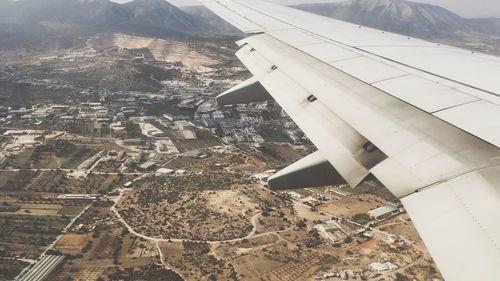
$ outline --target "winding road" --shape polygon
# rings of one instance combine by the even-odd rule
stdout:
[[[109,209],[115,214],[118,219],[128,230],[132,234],[143,239],[154,242],[194,242],[198,243],[219,244],[239,242],[245,239],[254,238],[271,234],[277,234],[288,231],[294,227],[292,226],[283,230],[273,231],[262,233],[256,234],[257,228],[257,222],[259,217],[261,216],[262,212],[257,213],[251,217],[250,222],[252,226],[252,230],[249,234],[244,237],[232,239],[216,241],[193,240],[191,239],[169,238],[161,238],[151,237],[137,232],[129,225],[116,208],[116,205],[119,203],[126,191],[125,189],[118,189],[120,194],[114,201],[114,205]]]

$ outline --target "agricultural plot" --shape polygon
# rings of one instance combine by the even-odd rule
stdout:
[[[75,169],[86,160],[88,159],[97,153],[97,150],[87,147],[83,146],[83,147],[80,146],[62,163],[61,168],[66,169]]]
[[[92,240],[91,234],[66,234],[61,237],[55,248],[65,255],[76,255],[81,253],[83,248]]]
[[[15,169],[19,169],[30,168],[31,160],[30,162],[33,151],[33,149],[25,149],[25,150],[18,153],[14,155],[9,156],[1,163],[0,164],[0,168],[5,168],[10,167]]]
[[[382,206],[386,203],[378,197],[373,195],[367,194],[363,194],[359,195],[355,195],[347,197],[343,196],[337,196],[338,200],[334,200],[325,204],[316,207],[321,211],[332,214],[339,217],[344,217],[349,218],[357,214],[365,213],[371,210]]]
[[[329,263],[329,260],[335,259],[332,257],[324,254],[318,253],[312,253],[303,257],[298,261],[294,262],[290,262],[270,271],[266,276],[265,280],[280,281],[292,281],[301,279],[311,277],[311,274],[315,272],[321,264],[325,263]]]
[[[33,180],[31,184],[27,185],[26,190],[37,192],[69,193],[87,194],[104,193],[108,192],[120,185],[122,185],[129,180],[127,177],[118,175],[112,175],[90,174],[83,178],[75,178],[67,176],[65,171],[55,170],[57,171],[43,171]]]
[[[6,172],[2,171],[0,174],[0,192],[17,192],[21,191],[30,184],[33,179],[39,174],[39,172],[29,171],[18,171],[20,172],[10,171]]]
[[[127,249],[122,252],[122,260],[129,258],[135,259],[140,258],[147,258],[156,257],[158,254],[157,248],[155,243],[141,239],[136,237],[127,236],[124,238],[123,249]]]
[[[155,264],[149,264],[147,265],[140,266],[133,268],[127,268],[123,269],[118,267],[114,267],[108,268],[101,277],[104,281],[125,280],[150,281],[183,281],[185,280],[173,271],[167,269],[161,265]]]
[[[40,216],[16,215],[0,215],[0,225],[3,225],[0,229],[0,242],[19,244],[26,244],[38,246],[48,246],[68,223],[69,219],[60,217]]]
[[[69,206],[64,206],[60,209],[58,210],[58,214],[62,216],[69,216],[73,217],[80,213],[83,209],[83,206],[79,206],[67,205]]]
[[[0,248],[3,249],[3,255],[7,257],[20,257],[25,258],[34,259],[38,258],[41,253],[45,250],[45,246],[38,246],[26,244],[16,243],[10,243],[0,242]]]
[[[0,213],[0,242],[0,246],[4,251],[4,256],[19,256],[27,258],[36,259],[43,250],[60,234],[62,229],[68,224],[69,218],[57,216],[18,214],[8,214]]]
[[[0,259],[0,280],[13,280],[25,267],[29,265],[30,264],[21,261],[10,259]]]
[[[61,281],[65,281],[69,280],[76,281],[95,281],[99,279],[99,278],[108,267],[91,266],[87,267],[81,266],[83,267],[70,266],[66,264],[61,268],[57,270],[52,273],[48,280]]]
[[[59,216],[59,211],[63,206],[52,204],[30,204],[10,203],[8,208],[1,213],[4,215],[13,215],[17,214],[21,215],[42,216]],[[7,210],[10,208],[12,209],[11,211]],[[5,203],[4,206],[5,208]]]
[[[116,244],[122,232],[122,228],[111,228],[113,229],[106,230],[99,234],[99,235],[88,255],[88,259],[112,259],[116,248]]]

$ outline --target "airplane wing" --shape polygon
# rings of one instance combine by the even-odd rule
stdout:
[[[371,174],[381,181],[403,203],[446,280],[458,281],[483,280],[500,280],[500,79],[500,58],[356,25],[257,0],[204,0],[205,6],[250,36],[238,42],[240,48],[236,55],[255,77],[217,97],[220,103],[234,103],[265,99],[272,96],[316,145],[318,151],[281,171],[268,180],[271,188],[294,187],[298,185],[323,185],[341,178],[354,187]]]

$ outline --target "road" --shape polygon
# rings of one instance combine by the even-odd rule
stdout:
[[[228,240],[214,241],[207,241],[186,239],[172,238],[161,238],[151,237],[137,232],[130,226],[116,209],[116,205],[122,198],[126,190],[120,189],[120,195],[114,200],[115,204],[111,207],[111,211],[116,215],[118,219],[128,230],[132,234],[136,236],[149,241],[158,242],[185,242],[183,241],[193,242],[213,244],[219,244],[231,242],[238,242],[248,238],[257,237],[272,233],[278,233],[284,231],[275,231],[271,232],[263,233],[256,235],[255,234],[257,226],[257,221],[261,214],[261,212],[259,212],[253,216],[250,220],[253,228],[251,232],[246,236],[241,238],[237,238]]]
[[[68,172],[73,172],[76,170],[66,169],[62,169],[58,168],[52,169],[44,169],[30,168],[28,169],[0,169],[0,172],[11,172],[30,171],[41,171],[39,172],[46,171],[58,171]],[[100,175],[120,175],[118,174],[127,175],[142,175],[145,173],[137,172],[126,173],[118,172],[92,172],[93,174]],[[81,171],[84,172],[86,171]]]
[[[19,258],[9,257],[0,257],[0,259],[7,260],[14,260],[23,262],[32,264],[36,262],[36,260],[30,259]]]
[[[187,279],[178,271],[172,268],[165,264],[165,259],[164,259],[162,250],[161,250],[159,242],[157,240],[156,245],[160,259],[162,265],[167,269],[172,271],[176,273],[180,276],[185,280]]]
[[[116,206],[121,200],[127,191],[128,190],[122,189],[118,189],[120,195],[114,199],[114,205],[109,209],[115,214],[118,219],[128,230],[132,234],[143,239],[154,242],[185,242],[183,241],[193,242],[213,244],[221,244],[235,242],[239,242],[245,239],[253,238],[263,236],[270,234],[278,234],[283,232],[288,231],[294,227],[292,226],[284,230],[265,232],[266,233],[255,234],[257,230],[257,223],[258,219],[261,215],[261,211],[257,213],[251,217],[250,222],[252,226],[252,229],[250,233],[244,237],[232,239],[216,241],[190,240],[192,239],[166,238],[162,238],[152,237],[136,232],[126,221],[116,209]]]

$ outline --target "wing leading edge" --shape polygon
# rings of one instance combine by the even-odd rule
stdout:
[[[500,275],[500,202],[500,131],[496,122],[500,116],[500,104],[498,83],[492,81],[490,76],[480,78],[482,72],[500,69],[500,59],[481,55],[474,55],[452,47],[434,46],[445,58],[460,59],[476,67],[468,80],[460,80],[467,71],[457,67],[458,73],[429,64],[428,49],[434,44],[412,38],[401,41],[401,37],[320,17],[259,1],[218,0],[205,1],[208,7],[246,32],[258,34],[238,42],[241,48],[237,55],[264,89],[275,99],[315,144],[319,151],[308,158],[282,171],[269,181],[286,185],[286,178],[302,177],[300,169],[325,168],[325,160],[335,168],[335,175],[339,175],[353,187],[357,185],[369,174],[373,174],[394,194],[402,201],[445,278],[449,280],[497,280]],[[363,29],[365,47],[353,35]],[[392,47],[395,52],[385,48],[374,54],[374,45]],[[423,64],[413,64],[411,56],[422,57]],[[329,34],[338,33],[334,40],[325,35],[327,29]],[[404,45],[407,50],[404,56],[397,49]],[[488,64],[475,65],[487,58]],[[408,50],[422,51],[418,56]]]

